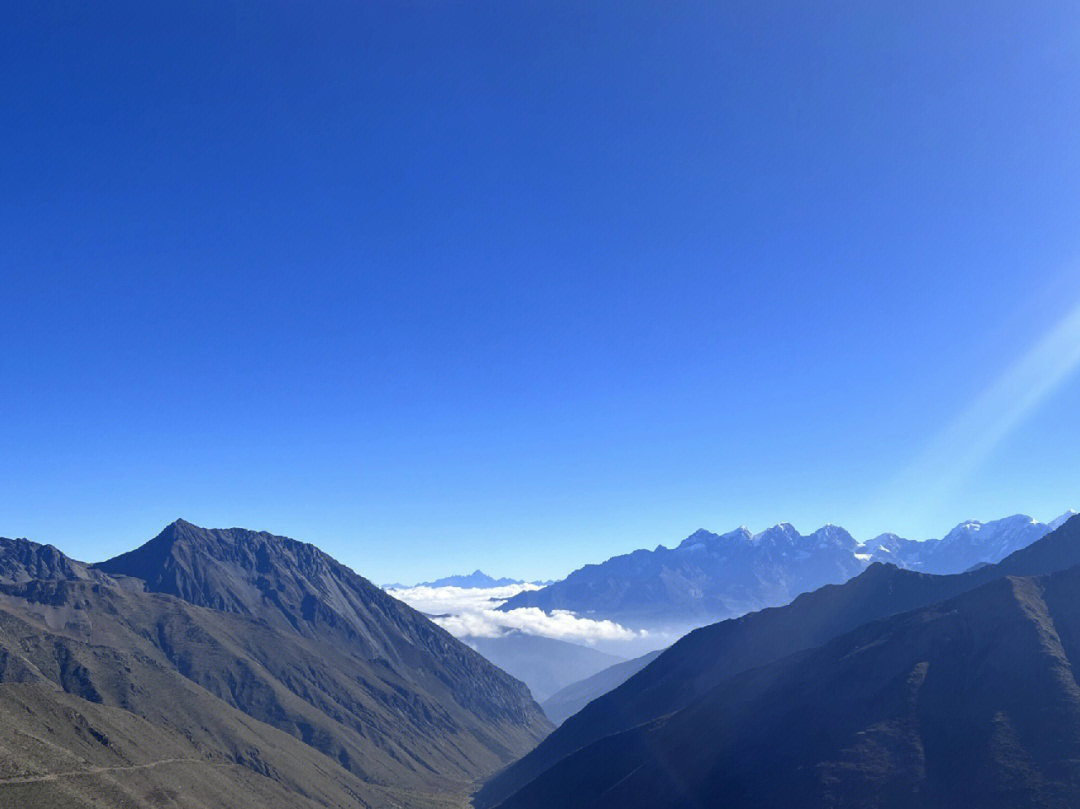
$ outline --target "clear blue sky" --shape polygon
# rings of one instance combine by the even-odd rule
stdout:
[[[0,34],[0,535],[25,535],[93,561],[137,545],[178,515],[204,525],[262,528],[315,542],[378,581],[407,581],[480,567],[494,574],[548,577],[635,547],[674,543],[698,527],[843,524],[862,539],[887,529],[917,538],[939,535],[959,520],[1025,512],[1044,519],[1080,504],[1080,356],[1080,13],[1071,3],[473,2],[213,2],[5,3]]]

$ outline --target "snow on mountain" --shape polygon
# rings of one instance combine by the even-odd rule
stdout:
[[[973,519],[959,524],[941,539],[915,541],[886,533],[860,544],[842,527],[830,524],[804,536],[789,523],[779,523],[756,534],[743,527],[719,535],[700,528],[672,549],[661,545],[654,550],[639,550],[577,569],[564,579],[544,588],[518,593],[497,609],[505,611],[535,607],[547,613],[563,610],[580,616],[615,621],[625,626],[655,629],[675,625],[699,625],[770,606],[785,604],[800,594],[826,585],[844,582],[874,562],[887,562],[900,567],[940,574],[961,572],[981,564],[994,563],[1041,538],[1072,515],[1072,511],[1046,524],[1022,514],[984,523]]]
[[[994,563],[1039,539],[1065,522],[1075,512],[1070,511],[1046,524],[1025,515],[1020,514],[984,523],[977,520],[969,520],[959,524],[942,538],[919,541],[904,539],[892,534],[885,534],[867,542],[860,549],[860,553],[869,557],[869,561],[887,562],[911,569],[942,574],[961,572],[979,564]]]

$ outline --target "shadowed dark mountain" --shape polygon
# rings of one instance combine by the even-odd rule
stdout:
[[[844,585],[830,585],[799,597],[785,607],[771,608],[698,629],[679,640],[641,671],[570,718],[533,751],[489,781],[477,796],[476,805],[482,808],[498,805],[563,759],[600,740],[683,709],[735,675],[822,644],[865,623],[943,601],[1009,575],[1044,575],[1080,564],[1080,519],[1074,517],[1054,532],[996,564],[957,575],[935,576],[876,563]]]
[[[458,806],[470,782],[528,750],[550,727],[525,687],[430,621],[310,545],[263,533],[205,530],[179,520],[138,550],[93,567],[68,559],[55,549],[20,540],[0,540],[0,705],[75,705],[69,724],[50,725],[48,747],[57,754],[33,758],[28,747],[9,747],[0,764],[22,782],[0,777],[0,804],[13,788],[73,806],[122,805],[95,797],[107,781],[131,779],[130,790],[170,790],[168,778],[188,780],[212,766],[245,772],[235,783],[255,786],[223,792],[215,799],[184,797],[176,806]],[[79,739],[96,733],[112,747],[95,757],[82,756]],[[73,779],[55,779],[50,768],[105,768]],[[35,732],[35,723],[22,715],[4,718],[28,737]],[[155,744],[184,754],[158,763]],[[71,784],[83,785],[76,800],[64,792]]]
[[[538,809],[542,807],[683,808],[725,805],[744,807],[888,807],[917,809],[943,807],[1071,807],[1080,804],[1080,692],[1074,668],[1080,661],[1080,567],[1043,577],[1006,577],[939,604],[865,625],[818,648],[736,675],[675,713],[599,741],[560,762],[502,804],[503,809]]]

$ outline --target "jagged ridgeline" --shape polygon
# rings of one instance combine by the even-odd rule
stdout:
[[[1074,517],[1049,534],[995,564],[954,575],[933,575],[876,563],[845,584],[822,587],[785,605],[710,625],[688,634],[619,686],[589,703],[530,753],[489,781],[475,800],[479,809],[702,807],[844,807],[912,809],[927,807],[1071,807],[1080,805],[1080,693],[1075,672],[1080,662],[1080,517]]]
[[[239,529],[209,530],[178,520],[139,549],[94,566],[71,560],[54,548],[23,540],[0,539],[0,806],[85,807],[155,806],[198,807],[460,807],[470,785],[524,754],[552,729],[524,686],[419,614],[313,546],[282,537]]]
[[[788,523],[781,523],[754,535],[744,527],[721,535],[700,529],[673,548],[642,549],[575,570],[564,579],[543,588],[519,593],[500,606],[502,610],[536,606],[544,610],[564,609],[595,618],[609,619],[632,627],[685,630],[768,607],[785,605],[798,595],[829,584],[839,584],[859,574],[875,561],[938,575],[960,573],[985,563],[996,563],[1014,551],[1024,548],[1063,524],[1073,514],[1069,511],[1046,524],[1020,514],[984,523],[972,519],[958,525],[942,538],[917,541],[886,533],[861,543],[840,526],[827,525],[805,536]]]

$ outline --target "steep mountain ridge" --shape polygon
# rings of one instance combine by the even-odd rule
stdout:
[[[178,521],[135,552],[92,567],[66,558],[58,551],[24,541],[0,540],[3,580],[0,586],[0,691],[16,682],[134,713],[167,735],[199,739],[210,753],[278,783],[271,790],[308,790],[301,778],[280,780],[303,762],[345,778],[347,801],[327,798],[317,805],[354,805],[359,795],[368,806],[433,806],[458,800],[469,782],[522,754],[551,727],[524,687],[437,626],[310,545],[251,531],[211,531]]]
[[[539,809],[543,807],[699,807],[724,802],[746,807],[950,807],[1068,807],[1080,802],[1080,692],[1074,668],[1080,661],[1080,566],[1042,577],[1004,577],[935,605],[866,624],[823,645],[736,675],[671,715],[603,739],[567,757],[500,805],[505,809]]]
[[[786,606],[770,608],[700,628],[683,637],[623,684],[593,701],[559,727],[535,749],[487,782],[475,800],[480,809],[497,805],[575,751],[681,709],[735,675],[822,644],[865,623],[926,606],[964,593],[1005,576],[1039,576],[1080,565],[1080,518],[1073,518],[1051,533],[998,563],[961,574],[938,576],[874,562],[858,576],[841,585],[830,585],[800,596]]]
[[[0,584],[15,584],[37,579],[90,579],[95,576],[90,566],[69,558],[53,546],[36,543],[24,538],[12,539],[0,538]]]
[[[782,603],[799,593],[833,581],[843,581],[858,573],[864,566],[854,555],[855,541],[844,530],[828,526],[804,537],[788,524],[781,524],[755,535],[743,528],[720,536],[700,529],[672,550],[662,546],[652,551],[641,550],[573,571],[567,578],[539,590],[520,593],[499,607],[506,610],[536,606],[546,611],[564,609],[590,617],[609,619],[635,627],[702,624],[722,616],[740,614],[768,603]]]
[[[453,669],[454,692],[442,695],[444,700],[469,706],[470,710],[486,711],[491,695],[511,681],[471,650],[417,612],[312,545],[283,537],[240,529],[203,529],[179,519],[142,547],[94,566],[96,570],[141,580],[146,591],[172,595],[198,606],[255,617],[285,633],[295,633],[307,638],[333,639],[354,658],[391,666],[406,678],[441,692],[446,691],[444,669]],[[434,676],[418,662],[435,657],[440,660],[440,672]],[[514,686],[513,705],[522,697],[520,689]]]

